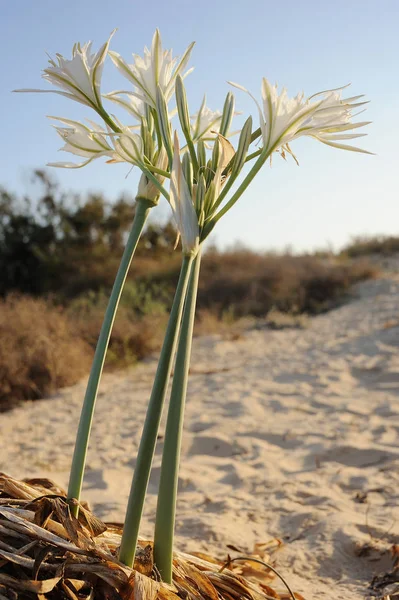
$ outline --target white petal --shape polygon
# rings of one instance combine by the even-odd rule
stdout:
[[[51,90],[31,89],[16,89],[18,90],[13,90],[14,92],[31,93],[55,93],[71,99],[76,101],[84,105],[87,105],[87,101],[86,103],[83,99],[78,98],[78,97],[71,93],[55,90]]]
[[[374,153],[353,146],[342,144],[341,144],[326,140],[324,138],[315,136],[314,137],[323,143],[332,147],[345,150],[372,155],[374,155]]]
[[[93,159],[93,158],[88,159],[88,160],[78,164],[75,163],[65,162],[47,163],[47,166],[52,167],[62,168],[73,169],[81,168],[85,166],[90,163]]]

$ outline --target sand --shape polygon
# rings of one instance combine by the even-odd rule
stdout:
[[[233,341],[215,335],[195,339],[186,415],[176,527],[176,546],[182,550],[202,550],[224,557],[229,543],[250,551],[255,543],[278,538],[284,542],[275,557],[277,566],[296,590],[309,599],[351,600],[368,597],[371,579],[392,567],[391,546],[399,541],[399,402],[399,277],[394,275],[359,285],[351,302],[326,314],[310,319],[306,328],[271,331],[260,324]],[[99,395],[83,495],[102,519],[122,521],[139,439],[156,364],[153,358],[128,371],[104,376]],[[16,477],[36,475],[47,476],[66,486],[77,422],[85,387],[84,381],[45,400],[32,402],[0,416],[0,469]],[[142,530],[144,536],[152,537],[163,439],[159,439]]]

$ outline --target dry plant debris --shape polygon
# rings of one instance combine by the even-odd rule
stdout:
[[[299,594],[292,594],[281,586],[273,571],[273,565],[268,568],[259,562],[271,560],[270,555],[279,545],[278,541],[267,544],[257,544],[252,555],[241,559],[228,557],[224,561],[199,553],[192,555],[175,552],[172,586],[161,582],[152,557],[152,542],[140,540],[133,571],[116,559],[123,526],[116,524],[105,524],[93,515],[85,503],[79,504],[79,514],[77,519],[71,515],[64,491],[48,479],[17,480],[0,473],[0,600],[224,600],[236,600],[303,599]],[[229,549],[242,553],[237,547]]]

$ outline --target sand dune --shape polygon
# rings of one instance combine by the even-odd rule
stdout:
[[[393,562],[389,550],[398,539],[399,531],[399,277],[395,276],[362,284],[355,290],[356,296],[349,304],[310,320],[308,328],[274,331],[259,326],[232,342],[216,336],[195,339],[186,416],[177,521],[177,546],[183,550],[206,550],[224,557],[227,543],[251,550],[255,542],[265,542],[277,536],[285,543],[276,556],[278,567],[297,590],[308,598],[352,600],[369,596],[368,586],[374,575],[388,571]],[[156,361],[152,359],[129,371],[103,377],[90,448],[84,494],[101,519],[122,520]],[[85,381],[46,400],[29,403],[2,416],[0,425],[1,469],[16,477],[36,474],[51,477],[65,486]],[[152,537],[163,439],[159,440],[141,534]]]

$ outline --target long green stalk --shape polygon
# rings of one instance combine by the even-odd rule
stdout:
[[[130,491],[119,554],[119,560],[128,566],[133,566],[142,514],[157,438],[161,416],[173,363],[183,309],[192,263],[192,257],[184,257],[172,307],[155,377],[137,457],[132,484]]]
[[[178,478],[185,403],[187,388],[196,302],[200,264],[200,253],[198,253],[192,269],[182,321],[178,347],[165,434],[156,516],[154,543],[154,561],[164,581],[171,584],[172,578],[173,546]]]
[[[137,206],[133,223],[116,277],[104,318],[95,352],[84,400],[75,444],[68,489],[68,498],[79,500],[81,491],[89,439],[97,395],[100,380],[111,333],[118,305],[129,268],[141,234],[153,203],[141,197],[137,202]],[[77,506],[71,508],[76,516]]]

